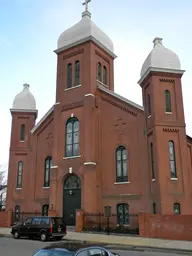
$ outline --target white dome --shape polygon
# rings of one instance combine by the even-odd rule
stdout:
[[[106,48],[111,52],[113,53],[114,49],[112,40],[98,27],[96,25],[91,19],[91,15],[90,12],[86,11],[82,14],[82,19],[76,24],[62,33],[59,38],[58,41],[58,49],[73,45],[77,43],[80,43],[85,40],[91,38],[96,39],[96,43],[97,42]]]
[[[181,65],[180,61],[178,57],[175,53],[163,46],[162,42],[162,38],[157,37],[153,40],[154,46],[154,48],[153,49],[148,56],[143,64],[140,75],[142,77],[146,72],[149,68],[169,69],[174,70],[181,70]]]
[[[34,97],[30,91],[29,90],[29,86],[28,84],[24,84],[23,86],[23,90],[18,94],[16,95],[14,100],[13,103],[13,108],[11,109],[20,110],[36,110],[36,102]]]

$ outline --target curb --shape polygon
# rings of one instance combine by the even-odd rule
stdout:
[[[131,245],[113,244],[106,244],[96,241],[92,241],[80,240],[82,241],[77,240],[73,240],[65,238],[63,241],[67,242],[65,243],[71,242],[75,243],[74,242],[78,243],[78,242],[86,244],[93,243],[99,244],[104,247],[113,250],[121,250],[130,251],[151,252],[160,252],[178,254],[188,255],[192,255],[192,250],[182,249],[168,248],[164,248],[149,246],[143,246]],[[12,238],[12,235],[10,234],[0,234],[0,237],[11,238]]]

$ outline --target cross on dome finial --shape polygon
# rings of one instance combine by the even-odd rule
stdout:
[[[88,4],[92,1],[90,0],[84,0],[86,1],[81,4],[84,5],[85,5],[85,11],[88,11]]]

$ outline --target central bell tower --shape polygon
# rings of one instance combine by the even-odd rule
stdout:
[[[88,1],[86,0],[85,4],[85,10],[80,21],[62,33],[59,37],[55,52],[57,55],[57,73],[56,96],[56,103],[54,107],[54,120],[53,163],[57,168],[52,169],[51,176],[52,181],[50,205],[57,208],[56,189],[57,191],[55,177],[62,176],[66,170],[71,170],[80,177],[82,186],[82,206],[86,212],[98,212],[100,206],[99,202],[102,200],[97,197],[101,194],[98,190],[98,173],[97,169],[98,155],[98,138],[96,138],[98,123],[98,115],[97,102],[96,98],[98,85],[102,86],[114,92],[114,59],[116,58],[112,41],[91,19],[91,14],[88,9]],[[79,122],[79,135],[78,139],[79,149],[78,148],[79,155],[70,155],[66,154],[67,148],[63,151],[63,146],[67,143],[64,137],[67,130],[66,124],[72,118]],[[89,199],[91,193],[92,200]]]

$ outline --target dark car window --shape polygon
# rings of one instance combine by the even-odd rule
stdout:
[[[44,225],[49,225],[49,218],[41,218],[41,224]]]
[[[88,249],[88,256],[107,256],[108,254],[106,251],[99,248],[90,248],[92,249]]]
[[[30,225],[32,220],[32,218],[30,218],[26,219],[23,223],[23,225]]]
[[[41,218],[33,218],[32,221],[32,225],[39,225],[41,222]]]
[[[65,225],[64,220],[63,218],[52,218],[52,221],[53,225]]]

